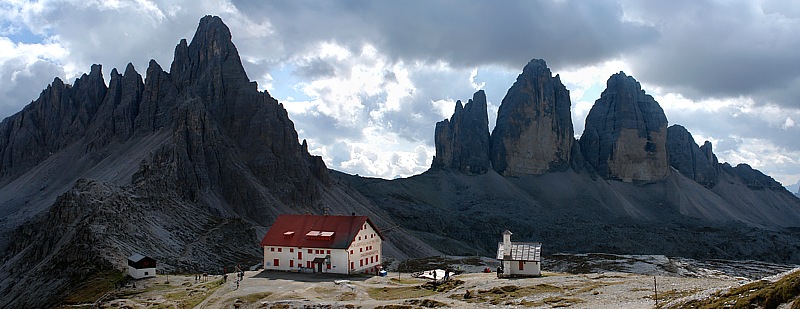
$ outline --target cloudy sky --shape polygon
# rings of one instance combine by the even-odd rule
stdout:
[[[585,117],[611,74],[620,71],[635,76],[664,109],[670,124],[681,124],[693,133],[696,142],[711,141],[720,160],[734,164],[747,163],[769,174],[796,192],[800,173],[800,2],[778,0],[722,1],[681,0],[671,1],[596,1],[560,0],[524,1],[221,1],[213,0],[161,1],[139,0],[0,0],[0,119],[15,113],[34,99],[57,75],[71,82],[95,63],[102,64],[106,80],[112,68],[122,69],[130,61],[142,74],[152,58],[168,69],[175,46],[181,38],[191,38],[200,18],[206,14],[219,15],[231,29],[249,77],[286,106],[302,139],[308,139],[311,152],[322,155],[330,168],[354,174],[386,178],[403,177],[424,172],[432,161],[434,123],[451,116],[455,100],[468,100],[477,89],[485,89],[489,102],[490,127],[494,126],[498,105],[524,65],[532,58],[543,58],[571,91],[573,120],[577,137],[583,132]]]

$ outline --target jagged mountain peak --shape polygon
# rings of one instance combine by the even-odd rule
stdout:
[[[432,168],[452,168],[464,172],[479,174],[486,173],[490,167],[489,155],[489,140],[487,102],[484,90],[478,90],[464,106],[460,100],[456,101],[454,112],[450,119],[446,119],[437,123],[435,130],[435,140],[436,154],[433,159]]]
[[[584,157],[602,177],[627,181],[640,180],[655,180],[664,178],[667,174],[669,166],[665,147],[667,131],[667,119],[663,110],[653,97],[645,93],[638,81],[622,72],[614,74],[608,79],[606,88],[591,109],[586,119],[585,129],[580,139],[580,147]]]
[[[213,74],[226,81],[226,84],[246,84],[250,82],[241,62],[238,51],[232,41],[232,35],[229,29],[218,16],[207,15],[200,20],[196,31],[190,43],[182,38],[175,49],[173,62],[170,67],[170,74],[175,84],[180,87],[189,80],[196,80],[206,74]]]
[[[540,59],[533,59],[528,63],[504,97],[498,110],[497,123],[491,135],[491,158],[494,169],[500,174],[508,176],[535,175],[568,168],[574,139],[570,108],[571,104],[569,92],[557,76],[553,76],[545,61]]]

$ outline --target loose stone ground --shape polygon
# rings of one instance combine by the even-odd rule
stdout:
[[[439,307],[462,308],[554,308],[558,307],[579,308],[654,308],[656,304],[654,289],[654,276],[615,272],[584,274],[569,274],[545,272],[543,277],[518,279],[497,279],[494,273],[469,273],[454,276],[452,283],[436,287],[423,285],[429,280],[411,278],[410,274],[391,272],[386,277],[348,276],[317,274],[304,274],[268,271],[247,271],[239,286],[230,278],[225,284],[218,285],[219,276],[212,276],[208,282],[196,282],[192,276],[170,276],[170,284],[165,284],[166,277],[161,276],[138,282],[139,293],[131,289],[125,298],[103,302],[104,307],[220,308],[424,308]],[[655,276],[659,303],[711,289],[720,289],[739,285],[739,280],[732,278],[693,278],[666,276]]]

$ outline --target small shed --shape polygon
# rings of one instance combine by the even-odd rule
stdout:
[[[128,273],[132,278],[137,279],[156,276],[156,260],[138,253],[135,253],[128,258]]]
[[[503,231],[503,242],[498,243],[497,258],[501,263],[503,270],[502,274],[498,274],[498,277],[534,277],[541,276],[541,243],[525,242],[511,242],[510,238],[512,234],[509,230]]]

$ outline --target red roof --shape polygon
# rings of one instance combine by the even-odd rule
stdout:
[[[268,246],[301,247],[343,249],[348,248],[353,241],[363,225],[367,223],[375,230],[379,237],[383,238],[377,227],[365,216],[348,216],[314,215],[280,215],[273,224],[260,243],[261,247]]]

